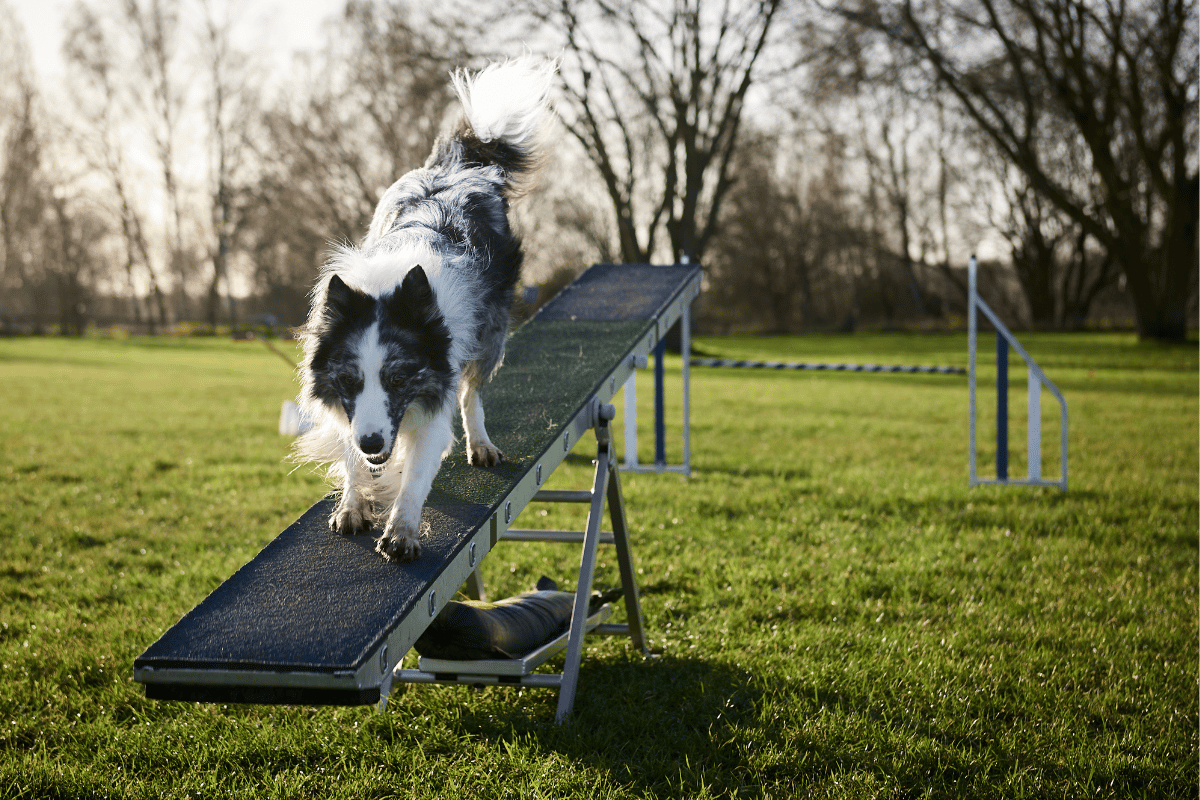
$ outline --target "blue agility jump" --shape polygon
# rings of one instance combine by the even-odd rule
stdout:
[[[969,265],[968,290],[969,368],[969,421],[970,485],[992,484],[1007,485],[1055,486],[1066,492],[1068,483],[1068,413],[1066,401],[1059,389],[978,294],[976,258],[972,256]],[[980,477],[978,473],[977,430],[977,376],[978,312],[982,312],[995,328],[997,389],[996,406],[996,474],[994,478]],[[1027,408],[1027,447],[1028,477],[1019,478],[1010,477],[1009,458],[1009,349],[1016,350],[1027,366],[1028,403]],[[1041,392],[1044,386],[1058,400],[1060,407],[1060,478],[1049,479],[1042,476],[1042,446]]]

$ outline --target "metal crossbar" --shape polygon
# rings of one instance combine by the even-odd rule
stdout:
[[[977,260],[973,255],[969,262],[968,311],[969,341],[969,403],[970,485],[1010,485],[1055,486],[1066,492],[1068,483],[1068,411],[1065,399],[1059,389],[977,293]],[[982,312],[996,329],[997,395],[996,474],[994,478],[980,477],[978,473],[977,441],[977,310]],[[1009,383],[1009,348],[1019,353],[1027,368],[1028,384],[1027,415],[1027,444],[1028,478],[1013,478],[1009,473],[1008,393]],[[1059,479],[1046,479],[1042,474],[1041,392],[1043,387],[1049,390],[1060,405],[1060,453],[1061,473]]]

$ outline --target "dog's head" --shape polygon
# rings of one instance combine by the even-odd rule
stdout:
[[[368,462],[379,466],[390,458],[402,420],[413,408],[431,416],[453,391],[453,372],[450,360],[451,336],[423,268],[416,265],[393,292],[375,297],[347,285],[336,273],[329,280],[315,336],[316,346],[307,366],[310,393],[328,407],[344,411],[354,443]]]

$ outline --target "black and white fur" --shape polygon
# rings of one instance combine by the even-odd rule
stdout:
[[[384,193],[362,246],[342,248],[322,273],[303,335],[301,407],[317,424],[295,444],[298,459],[330,464],[329,475],[342,489],[329,523],[333,531],[351,534],[385,523],[375,549],[387,559],[409,560],[419,557],[421,513],[435,474],[454,441],[453,417],[456,404],[461,412],[469,463],[490,468],[504,458],[485,430],[480,390],[502,362],[513,293],[523,254],[507,218],[509,203],[523,188],[542,157],[548,93],[555,65],[529,57],[490,66],[476,75],[456,74],[452,82],[466,113],[452,134],[439,139],[424,167],[405,174]]]

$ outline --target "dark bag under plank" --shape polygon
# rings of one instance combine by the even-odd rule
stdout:
[[[422,657],[452,660],[512,659],[522,657],[566,631],[570,623],[575,593],[559,590],[555,581],[544,576],[537,582],[537,590],[492,603],[470,600],[449,602],[413,646]],[[594,614],[603,604],[619,598],[620,589],[605,593],[593,592],[588,614]]]

